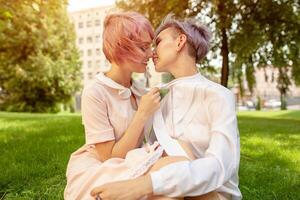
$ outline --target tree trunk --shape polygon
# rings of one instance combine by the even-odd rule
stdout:
[[[277,88],[279,91],[280,92],[281,110],[286,110],[287,108],[287,93],[289,89],[289,85],[291,85],[290,79],[288,75],[288,69],[285,67],[279,67],[278,72],[279,70],[279,76],[277,80],[278,83]]]
[[[224,85],[222,86],[226,87],[228,86],[229,68],[229,61],[228,57],[229,53],[228,46],[228,40],[227,36],[226,29],[224,26],[221,30],[222,38],[222,44],[221,48],[222,62],[221,79],[221,85]]]
[[[221,41],[221,50],[222,60],[221,79],[221,85],[224,85],[222,86],[227,87],[228,84],[229,68],[228,54],[229,54],[228,42],[228,38],[227,33],[226,31],[228,26],[227,21],[228,17],[227,14],[225,2],[220,0],[217,4],[217,10],[219,17],[220,21]]]
[[[287,110],[287,103],[286,100],[287,102],[286,98],[286,94],[282,94],[282,92],[280,96],[281,104],[281,110]]]

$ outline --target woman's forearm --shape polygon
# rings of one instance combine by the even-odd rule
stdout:
[[[133,119],[124,134],[118,142],[117,141],[113,147],[111,157],[118,157],[123,158],[126,156],[127,152],[133,149],[138,147],[140,141],[140,137],[143,137],[143,131],[145,124],[148,119],[147,115],[146,115],[142,112],[137,111],[133,118]]]
[[[151,195],[149,196],[153,195],[153,189],[151,177],[149,174],[142,176],[136,179],[133,180],[137,182],[136,183],[137,187],[139,187],[139,196],[141,197],[145,195]]]
[[[138,147],[142,137],[143,137],[143,130],[146,123],[149,118],[160,106],[160,96],[158,88],[153,88],[152,90],[143,96],[142,96],[139,104],[138,109],[128,127],[126,131],[118,141],[114,141],[109,143],[109,147],[104,147],[105,155],[106,156],[102,156],[102,161],[113,157],[125,158],[127,152],[133,149]],[[97,145],[96,147],[101,159],[101,154],[103,154],[103,148],[101,152],[100,145]]]

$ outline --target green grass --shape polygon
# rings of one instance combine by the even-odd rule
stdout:
[[[65,171],[70,153],[82,145],[84,141],[83,126],[82,128],[80,115],[58,114],[46,114],[0,113],[0,156],[1,160],[0,167],[0,199],[63,199],[63,191],[66,183],[65,178]],[[239,125],[241,140],[240,187],[243,193],[244,199],[281,200],[300,199],[300,111],[283,111],[265,112],[243,112],[239,113]]]
[[[65,178],[65,171],[70,153],[80,146],[84,140],[83,129],[81,123],[81,119],[79,115],[64,115],[42,114],[28,114],[0,113],[0,156],[1,160],[0,169],[0,184],[1,188],[0,195],[0,199],[4,194],[6,199],[56,199],[62,199],[63,190],[66,183]]]
[[[265,112],[261,112],[241,112],[239,115],[239,126],[241,138],[241,154],[240,177],[240,186],[245,199],[262,199],[260,200],[270,199],[279,200],[284,199],[288,200],[295,199],[300,199],[300,111],[287,111]]]

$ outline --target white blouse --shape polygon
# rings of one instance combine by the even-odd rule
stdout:
[[[205,78],[199,74],[195,75],[176,79],[170,83],[169,92],[165,97],[162,102],[161,108],[166,126],[171,137],[185,142],[189,145],[196,159],[192,161],[179,162],[165,167],[158,171],[151,173],[151,177],[153,186],[153,191],[155,195],[163,195],[172,197],[187,196],[198,196],[209,192],[214,191],[230,194],[233,199],[241,199],[241,193],[238,187],[238,174],[240,155],[239,133],[238,131],[234,96],[231,91],[224,87]]]

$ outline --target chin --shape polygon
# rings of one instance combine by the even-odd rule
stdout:
[[[155,71],[158,72],[164,72],[161,66],[157,65],[155,65]]]
[[[163,72],[159,69],[155,68],[155,71],[158,72]]]
[[[134,71],[136,73],[145,73],[146,71],[146,69],[139,69]]]

